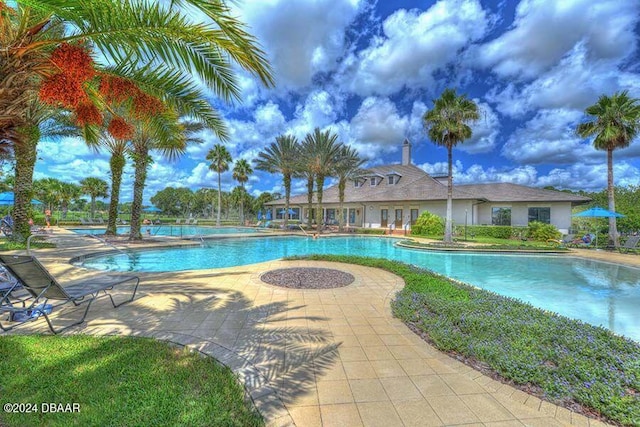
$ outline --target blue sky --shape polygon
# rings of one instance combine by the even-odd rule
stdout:
[[[289,0],[243,1],[233,5],[234,11],[258,38],[273,65],[276,88],[266,90],[244,72],[238,71],[243,103],[231,106],[218,105],[226,117],[231,139],[226,145],[234,159],[244,158],[250,161],[279,134],[290,133],[301,138],[316,127],[335,130],[342,141],[357,148],[370,165],[400,162],[400,146],[405,137],[413,143],[413,163],[434,175],[446,172],[446,152],[427,139],[420,118],[445,88],[451,87],[477,101],[483,118],[473,125],[474,137],[454,150],[454,183],[509,182],[532,186],[552,185],[561,188],[599,190],[606,187],[606,156],[573,133],[586,108],[602,95],[625,89],[640,99],[640,2],[633,0],[541,0],[505,1],[452,0],[431,1]],[[91,152],[80,140],[41,141],[35,178],[54,177],[73,183],[92,175],[108,180],[108,156]],[[169,161],[157,155],[148,175],[145,201],[166,186],[197,188],[217,186],[216,174],[208,170],[205,154],[218,140],[211,134],[205,134],[206,144],[191,147],[180,161]],[[615,178],[618,185],[640,184],[640,141],[636,140],[626,149],[615,152]],[[281,177],[256,171],[246,187],[254,196],[263,191],[282,191]],[[127,167],[121,201],[131,201],[132,169]],[[229,190],[236,185],[230,172],[223,174],[223,189]],[[304,182],[294,182],[294,193],[304,193]]]

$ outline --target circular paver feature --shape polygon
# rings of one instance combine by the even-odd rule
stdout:
[[[264,273],[259,277],[263,282],[277,286],[298,289],[326,289],[343,287],[352,283],[355,279],[353,275],[336,269],[307,267],[298,267],[296,268],[287,268],[272,270]]]

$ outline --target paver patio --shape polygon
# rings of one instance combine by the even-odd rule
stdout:
[[[95,302],[84,324],[66,333],[98,334],[119,334],[149,336],[185,345],[214,357],[237,373],[268,425],[279,426],[429,426],[433,425],[536,426],[581,425],[599,426],[604,424],[546,402],[496,381],[436,350],[417,336],[391,314],[389,301],[404,284],[400,278],[385,271],[354,265],[304,261],[277,261],[230,268],[170,273],[140,274],[142,280],[136,301],[114,310],[105,299]],[[294,266],[314,266],[335,268],[352,274],[357,279],[348,287],[323,290],[295,290],[279,288],[261,282],[260,274],[271,269]],[[67,264],[70,257],[105,248],[86,240],[80,249],[76,238],[72,247],[38,251],[38,257],[55,274],[83,275],[85,271]],[[16,333],[46,331],[45,322],[38,321],[17,329]]]

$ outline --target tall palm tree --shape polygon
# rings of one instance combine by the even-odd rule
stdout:
[[[228,136],[220,115],[205,99],[205,95],[198,85],[202,82],[225,102],[240,99],[240,90],[232,67],[237,64],[269,86],[273,84],[269,65],[253,37],[245,31],[244,25],[232,16],[224,1],[174,0],[169,5],[139,0],[88,0],[80,3],[57,0],[28,0],[2,4],[0,12],[0,136],[0,143],[13,145],[16,159],[16,227],[28,234],[26,211],[29,204],[38,124],[27,120],[26,112],[34,99],[47,93],[65,97],[69,101],[65,107],[75,111],[78,124],[83,127],[85,137],[89,142],[97,140],[101,117],[99,110],[110,109],[110,101],[100,90],[101,84],[113,77],[139,90],[141,101],[159,101],[172,110],[178,111],[204,123],[223,139]],[[79,74],[77,64],[68,61],[56,62],[52,56],[59,49],[80,43],[86,60]],[[73,81],[74,90],[44,91],[56,82],[69,81],[71,75],[79,78]],[[193,22],[188,14],[195,8],[205,22]],[[93,120],[80,119],[81,106],[86,114],[88,101]],[[150,104],[131,102],[125,90],[126,105],[129,109]],[[105,60],[98,64],[90,60],[91,51],[95,51]],[[164,128],[165,136],[173,132],[175,128]],[[164,131],[159,124],[155,132]]]
[[[452,215],[453,193],[452,164],[452,151],[453,147],[471,137],[473,131],[468,124],[479,119],[478,106],[464,95],[457,96],[455,89],[446,89],[439,98],[434,101],[434,108],[426,112],[423,117],[423,123],[430,139],[437,145],[446,147],[448,154],[448,175],[446,219],[444,242],[452,243]]]
[[[92,220],[94,218],[95,210],[95,201],[97,197],[103,198],[108,196],[108,183],[100,178],[94,177],[88,177],[80,181],[81,190],[83,194],[89,195],[91,200],[90,209],[90,216]]]
[[[342,146],[339,152],[337,160],[334,166],[334,174],[338,179],[339,203],[339,231],[342,232],[345,223],[344,212],[344,203],[346,183],[350,180],[358,177],[362,172],[361,167],[365,162],[365,160],[361,159],[357,151],[349,146]]]
[[[305,166],[314,174],[315,178],[317,203],[316,208],[316,222],[318,226],[318,231],[321,232],[322,214],[322,209],[323,188],[325,179],[333,174],[335,164],[343,144],[337,141],[338,135],[333,133],[329,130],[322,132],[317,127],[312,133],[307,135],[303,143],[304,162]]]
[[[607,182],[608,208],[613,213],[615,210],[613,162],[613,150],[628,147],[633,139],[640,133],[640,100],[629,97],[627,91],[621,91],[614,94],[610,97],[604,95],[599,98],[597,103],[587,108],[584,112],[589,116],[588,121],[578,124],[577,133],[581,138],[595,137],[593,142],[595,149],[607,151],[607,165],[608,169]],[[609,222],[609,244],[619,247],[619,239],[615,217],[610,217]]]
[[[220,144],[217,144],[207,153],[206,160],[210,161],[209,169],[218,172],[218,202],[217,211],[216,226],[220,226],[221,220],[222,193],[221,186],[221,173],[226,171],[229,169],[229,165],[232,161],[232,158],[226,147]]]
[[[245,159],[239,159],[236,163],[233,170],[233,178],[240,183],[241,187],[243,193],[246,192],[245,187],[245,183],[248,181],[249,177],[253,172],[253,170],[249,162]],[[240,197],[240,224],[245,226],[244,213],[244,197]]]
[[[272,143],[258,154],[258,158],[256,161],[256,169],[272,173],[281,173],[283,176],[283,183],[285,191],[285,208],[284,225],[286,229],[288,223],[290,203],[291,185],[292,177],[296,171],[296,167],[300,153],[300,147],[299,143],[295,137],[290,135],[281,135],[276,137],[276,142]]]
[[[178,123],[178,115],[173,115],[168,112],[157,118],[166,121],[166,127],[177,126],[177,131],[168,138],[161,132],[157,132],[155,126],[150,126],[148,121],[138,121],[136,130],[131,142],[130,154],[132,158],[134,167],[134,174],[133,197],[131,209],[130,240],[142,240],[141,227],[143,193],[149,166],[154,162],[150,154],[152,150],[160,151],[165,158],[174,159],[185,152],[187,145],[191,143],[202,143],[201,139],[196,136],[203,128],[199,123],[190,122]]]

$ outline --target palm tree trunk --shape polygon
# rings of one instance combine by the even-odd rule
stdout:
[[[608,197],[608,210],[615,213],[614,185],[613,164],[613,149],[608,149],[607,152],[608,174],[608,185],[607,189]],[[613,245],[615,248],[619,247],[619,238],[617,230],[617,222],[615,217],[609,217],[609,245]]]
[[[95,215],[95,201],[96,197],[93,195],[91,195],[91,199],[90,208],[91,219],[93,219]]]
[[[291,180],[291,175],[289,174],[284,174],[283,178],[285,190],[285,210],[284,225],[285,229],[287,228],[289,216],[288,214],[289,210],[290,202]]]
[[[131,209],[131,220],[129,240],[142,240],[141,227],[141,217],[143,193],[147,173],[148,161],[148,150],[142,148],[135,158],[134,163],[135,170],[134,175],[133,198]]]
[[[309,229],[311,228],[313,219],[312,214],[313,203],[312,201],[313,195],[313,191],[314,179],[313,175],[309,175],[307,178],[308,204],[308,217],[307,224]]]
[[[245,193],[244,184],[242,184],[241,189],[242,187],[242,191],[240,201],[240,225],[243,226],[244,226],[245,223],[244,218],[244,208],[243,210],[244,204],[244,197]]]
[[[343,232],[345,223],[344,212],[344,195],[346,184],[346,179],[341,178],[338,184],[339,196],[339,232]]]
[[[32,195],[32,185],[34,168],[37,155],[36,149],[40,134],[37,127],[23,127],[18,131],[23,140],[15,142],[14,149],[16,163],[15,167],[14,200],[14,208],[13,212],[14,226],[14,232],[12,237],[14,240],[24,242],[30,234],[29,218]]]
[[[447,194],[446,217],[444,243],[452,243],[452,214],[453,190],[452,167],[452,147],[450,144],[447,146],[448,150],[448,183]]]
[[[217,213],[216,226],[220,227],[221,223],[221,206],[222,202],[221,195],[221,174],[222,173],[218,172],[218,202]]]
[[[110,160],[110,170],[112,179],[111,192],[107,225],[106,235],[117,235],[117,224],[119,197],[123,170],[126,160],[124,154],[113,154]]]
[[[324,176],[320,175],[316,177],[317,197],[316,220],[318,233],[321,233],[322,229],[321,225],[323,221],[322,200],[323,194]]]

